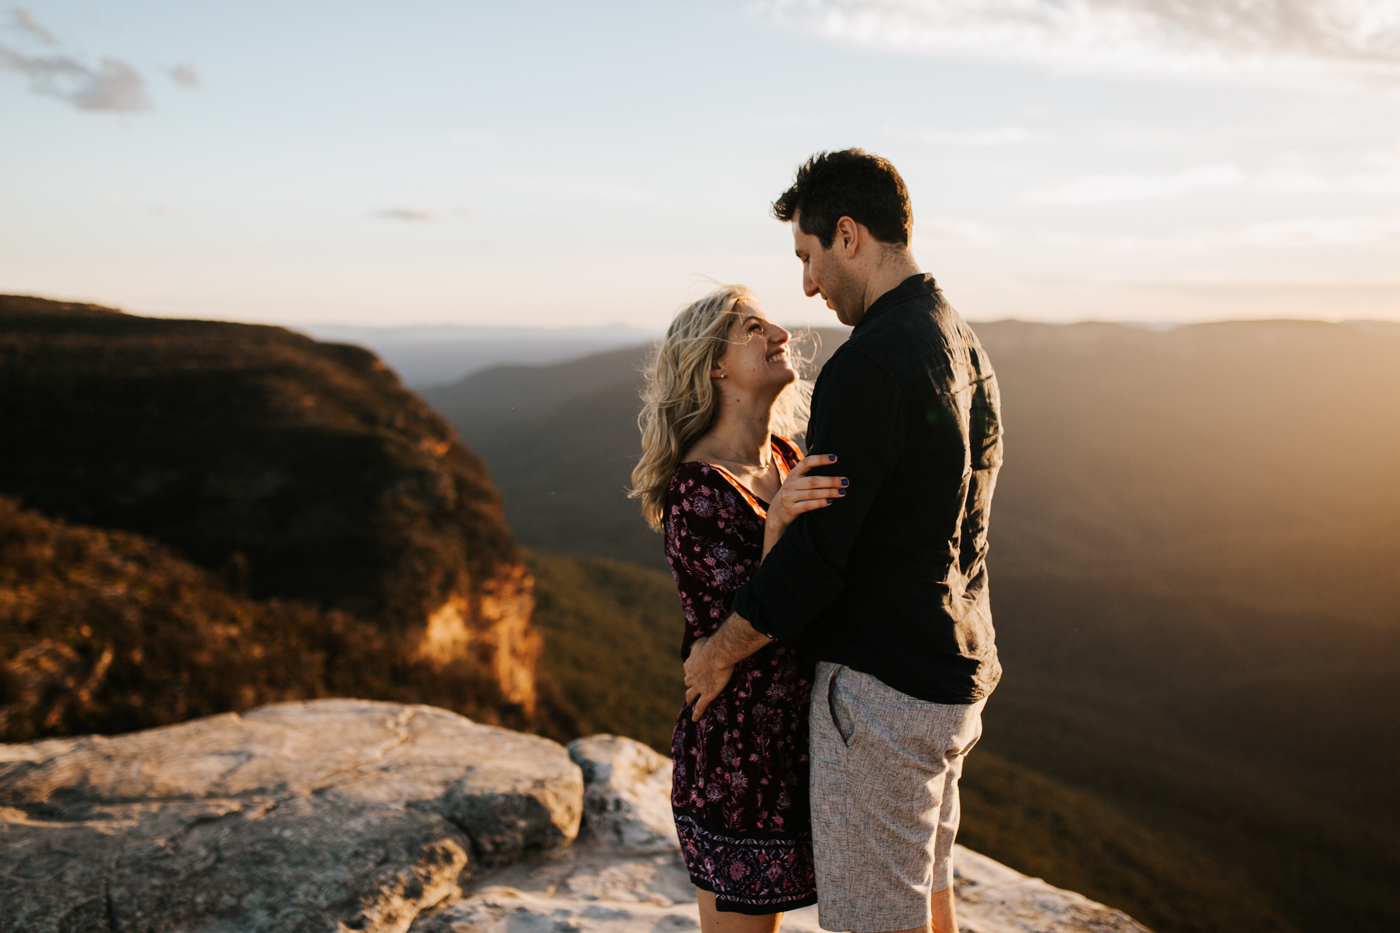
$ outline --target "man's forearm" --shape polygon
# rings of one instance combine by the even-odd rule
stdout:
[[[743,617],[732,613],[714,634],[697,642],[685,662],[686,702],[694,704],[692,720],[698,722],[710,704],[723,690],[731,677],[734,665],[767,644],[770,639],[756,631]]]
[[[769,643],[769,638],[755,630],[749,622],[736,613],[732,613],[709,640],[706,649],[716,664],[728,667],[736,664]]]

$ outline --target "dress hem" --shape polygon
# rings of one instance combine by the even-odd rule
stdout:
[[[730,829],[716,830],[694,814],[673,804],[672,808],[682,846],[682,853],[691,882],[696,887],[714,894],[718,911],[757,916],[768,915],[809,906],[818,902],[812,871],[810,833],[767,832]],[[797,860],[798,877],[806,875],[806,882],[790,885],[788,891],[771,891],[766,895],[759,893],[766,884],[753,893],[757,896],[739,899],[734,897],[734,891],[724,892],[716,890],[713,873],[697,872],[688,851],[687,840],[693,831],[714,840],[723,839],[732,844],[788,849]]]
[[[762,916],[799,909],[817,904],[819,899],[815,894],[774,904],[750,904],[725,899],[714,890],[705,879],[698,879],[691,874],[690,879],[694,886],[715,895],[717,911],[743,914],[753,916]]]

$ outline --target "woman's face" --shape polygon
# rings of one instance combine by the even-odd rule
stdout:
[[[759,392],[781,388],[796,380],[797,374],[792,366],[787,347],[790,336],[787,331],[766,319],[759,310],[751,305],[740,303],[736,308],[737,316],[731,324],[728,336],[729,345],[718,359],[712,372],[712,379],[725,378],[716,385],[727,385],[735,390]]]

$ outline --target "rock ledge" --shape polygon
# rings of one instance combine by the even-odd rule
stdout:
[[[0,897],[0,933],[114,933],[118,931],[179,930],[183,933],[495,933],[499,931],[658,933],[699,929],[697,907],[669,819],[670,762],[631,739],[596,735],[564,747],[545,739],[478,724],[437,708],[352,700],[277,704],[123,736],[64,739],[0,747]],[[1146,933],[1123,914],[958,848],[957,891],[964,933]],[[791,933],[817,931],[817,909],[809,908],[785,915],[783,928]]]

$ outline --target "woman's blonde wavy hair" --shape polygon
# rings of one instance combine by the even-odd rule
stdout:
[[[642,456],[633,472],[629,497],[640,499],[644,518],[655,531],[663,529],[665,500],[671,476],[683,455],[711,428],[718,413],[718,398],[710,377],[714,364],[730,344],[729,331],[735,322],[743,319],[738,306],[759,307],[755,294],[742,285],[723,285],[678,313],[645,369],[645,386],[642,393],[643,405],[638,421],[642,436]],[[775,403],[770,422],[772,432],[789,438],[806,430],[812,386],[800,378],[782,390]],[[810,339],[809,333],[799,333],[789,340],[789,355],[798,370],[806,361],[794,344]]]

